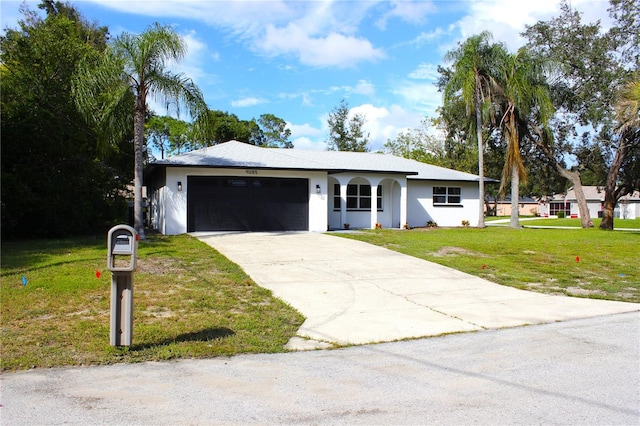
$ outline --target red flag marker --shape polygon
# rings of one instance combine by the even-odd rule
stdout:
[[[580,258],[578,255],[576,258],[576,262],[580,262]]]
[[[99,279],[101,275],[100,271],[96,270],[95,275],[97,279]]]

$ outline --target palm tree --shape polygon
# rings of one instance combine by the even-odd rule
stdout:
[[[526,169],[520,151],[520,143],[523,133],[528,134],[527,128],[530,124],[534,124],[536,128],[548,129],[548,123],[554,111],[548,86],[546,81],[544,65],[539,58],[532,57],[523,47],[516,54],[504,56],[503,71],[500,81],[500,103],[502,107],[502,118],[500,124],[504,138],[507,142],[507,149],[501,184],[499,192],[503,194],[507,182],[511,180],[511,210],[510,227],[519,228],[519,187],[520,179],[526,180]]]
[[[636,131],[640,130],[640,75],[636,74],[634,79],[625,84],[620,94],[619,100],[615,106],[616,114],[616,118],[618,122],[617,130],[619,133],[623,133],[627,131]]]
[[[457,98],[461,97],[465,105],[468,117],[475,116],[475,122],[471,122],[470,127],[475,126],[475,132],[478,149],[479,201],[479,211],[478,228],[484,228],[484,147],[482,135],[483,125],[483,116],[494,116],[490,113],[492,101],[496,87],[497,63],[496,59],[501,55],[504,48],[500,45],[494,44],[490,45],[489,41],[492,37],[491,32],[485,31],[477,35],[470,37],[456,49],[449,52],[445,55],[445,62],[453,62],[453,71],[444,89],[444,105],[451,105]]]
[[[182,59],[186,53],[186,45],[173,28],[155,23],[140,34],[123,33],[110,44],[104,55],[99,58],[87,59],[77,74],[74,86],[74,93],[79,107],[99,128],[99,143],[112,143],[122,137],[130,128],[131,112],[133,112],[134,164],[134,226],[140,237],[144,239],[143,200],[142,195],[143,177],[144,125],[148,110],[147,99],[151,95],[164,102],[167,108],[179,113],[184,106],[194,119],[207,110],[202,94],[193,81],[182,74],[173,73],[167,69],[169,63]]]
[[[616,188],[618,184],[619,174],[621,168],[630,151],[637,148],[640,143],[640,77],[637,73],[621,89],[615,106],[615,117],[617,121],[616,131],[620,139],[607,177],[603,207],[603,218],[599,228],[603,229],[612,230],[614,226],[614,208],[620,197],[632,192],[636,188],[632,185],[621,185]]]

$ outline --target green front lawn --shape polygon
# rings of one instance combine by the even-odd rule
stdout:
[[[581,228],[582,224],[580,219],[564,218],[560,219],[554,218],[540,218],[529,216],[521,216],[519,221],[521,226],[545,226],[572,227]],[[640,229],[640,218],[635,219],[614,219],[614,229]],[[485,217],[485,222],[491,224],[492,222],[501,221],[499,225],[508,226],[509,216],[491,216],[486,218]],[[602,220],[597,218],[592,220],[594,224],[594,227],[598,228]]]
[[[297,331],[303,320],[299,313],[257,285],[238,267],[210,247],[194,238],[184,236],[152,236],[140,243],[138,269],[134,276],[134,315],[133,346],[114,349],[109,345],[111,273],[106,269],[106,240],[83,239],[3,243],[1,279],[2,350],[1,369],[8,370],[67,365],[101,364],[234,355],[241,353],[282,352],[285,344]],[[23,275],[28,284],[23,285]]]
[[[376,230],[338,235],[371,243],[457,269],[503,285],[536,291],[632,302],[640,302],[640,266],[638,251],[640,244],[640,232],[622,231],[605,231],[598,229],[515,229],[491,226],[484,229],[468,228],[422,228],[402,231],[392,230]]]
[[[573,227],[580,228],[582,225],[580,219],[574,219],[568,218],[558,219],[554,218],[548,219],[539,218],[541,219],[527,220],[521,220],[520,224],[524,226],[552,226]],[[614,219],[614,229],[640,229],[640,218],[636,219]],[[594,227],[598,228],[603,220],[600,219],[592,219]]]

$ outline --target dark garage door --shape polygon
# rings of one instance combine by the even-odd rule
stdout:
[[[204,231],[308,231],[308,179],[240,177],[213,177],[191,176],[188,178],[187,199],[188,232]]]

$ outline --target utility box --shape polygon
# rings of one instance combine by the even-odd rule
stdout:
[[[108,259],[108,269],[112,272],[111,289],[110,345],[115,346],[130,346],[132,341],[133,315],[133,272],[136,268],[137,251],[139,238],[135,229],[127,225],[117,225],[109,230],[107,239]]]

